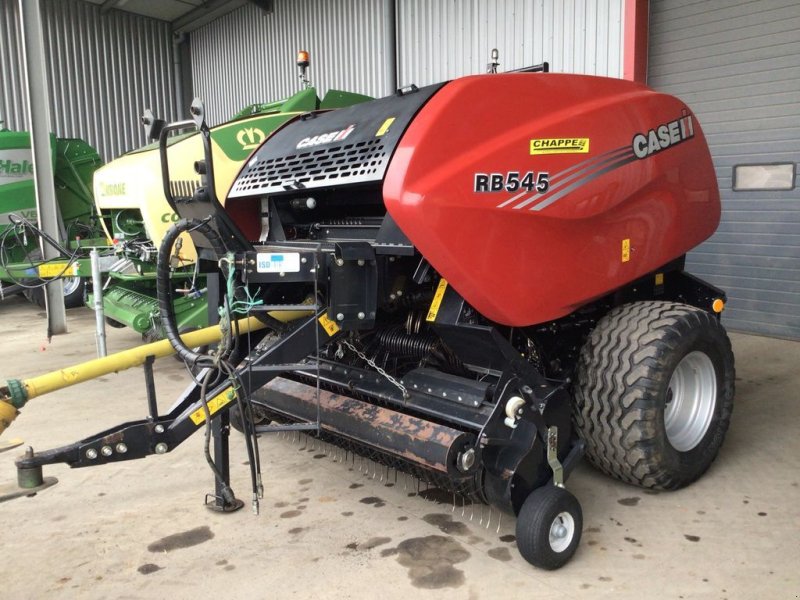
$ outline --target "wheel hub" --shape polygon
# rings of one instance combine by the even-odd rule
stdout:
[[[690,451],[698,445],[706,434],[713,419],[717,393],[717,381],[715,368],[710,358],[704,352],[694,351],[686,355],[676,367],[670,379],[665,397],[664,420],[668,441],[677,450],[683,452]]]
[[[551,525],[549,533],[549,542],[550,546],[554,552],[561,552],[568,548],[574,536],[575,530],[575,522],[571,514],[567,512],[561,512],[556,516]]]
[[[73,293],[80,287],[81,281],[80,277],[65,277],[62,279],[63,283],[63,295],[67,296]]]

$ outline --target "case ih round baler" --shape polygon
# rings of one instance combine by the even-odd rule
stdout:
[[[224,209],[214,194],[212,157],[201,104],[193,105],[194,118],[206,141],[206,161],[196,166],[208,181],[190,197],[172,197],[165,168],[164,190],[181,219],[166,235],[159,253],[159,294],[166,335],[182,359],[206,370],[166,415],[123,425],[61,449],[19,461],[21,469],[56,461],[85,466],[167,452],[193,432],[221,416],[245,432],[254,472],[254,494],[260,495],[255,432],[305,431],[477,502],[517,515],[517,543],[524,558],[541,568],[559,568],[575,553],[582,530],[581,508],[563,484],[580,456],[621,481],[654,489],[675,489],[691,483],[710,466],[722,442],[732,411],[734,370],[730,344],[719,319],[725,293],[683,271],[684,254],[711,235],[719,222],[720,202],[711,158],[698,120],[682,101],[627,81],[575,75],[522,72],[467,77],[334,111],[308,113],[281,126],[252,154],[230,190]],[[203,355],[179,337],[170,305],[170,258],[182,231],[191,234],[206,271],[220,275],[223,341],[217,350]],[[149,117],[150,130],[164,145],[170,131],[189,123],[168,125]],[[236,313],[247,313],[259,331],[237,336]],[[223,508],[237,504],[218,469]]]

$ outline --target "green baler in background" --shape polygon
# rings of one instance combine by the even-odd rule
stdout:
[[[29,133],[9,130],[0,126],[0,283],[1,297],[22,291],[32,302],[44,306],[44,282],[57,277],[63,278],[65,302],[67,309],[83,304],[84,279],[91,276],[89,252],[92,247],[101,247],[110,250],[108,241],[96,213],[91,187],[94,173],[103,163],[96,150],[81,139],[63,139],[50,135],[59,223],[59,236],[45,241],[58,249],[61,256],[55,260],[44,261],[41,257],[40,240],[42,233],[38,228],[32,155]]]

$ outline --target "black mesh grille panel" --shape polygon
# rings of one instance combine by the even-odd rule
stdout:
[[[443,84],[438,84],[413,91],[326,112],[309,113],[297,118],[274,132],[250,159],[231,188],[227,198],[293,193],[298,190],[316,190],[355,184],[376,184],[383,180],[393,153],[406,129],[423,105]]]
[[[384,164],[388,159],[386,146],[380,137],[342,145],[324,147],[308,151],[300,151],[295,154],[253,160],[232,189],[238,193],[245,194],[249,192],[270,193],[357,181],[370,180],[381,176]]]

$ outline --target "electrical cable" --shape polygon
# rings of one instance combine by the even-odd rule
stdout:
[[[78,247],[72,252],[65,248],[28,219],[17,215],[11,214],[8,221],[13,225],[0,235],[0,266],[6,270],[8,279],[13,283],[25,289],[37,289],[43,287],[51,281],[71,276],[65,274],[78,258],[81,253],[82,248]],[[28,246],[25,231],[29,229],[31,236],[42,238],[63,256],[67,256],[67,262],[59,274],[51,278],[45,279],[38,277],[32,279],[39,281],[34,284],[26,283],[27,279],[17,279],[7,267],[11,262],[8,239],[13,234],[16,247],[21,248]],[[49,264],[56,260],[61,261],[62,257],[40,261],[39,265]],[[28,263],[31,269],[37,267],[28,254]]]
[[[169,228],[165,234],[158,251],[156,273],[156,283],[159,311],[162,325],[166,337],[181,359],[185,362],[202,367],[213,366],[213,363],[207,355],[196,352],[184,344],[180,337],[174,312],[173,297],[170,281],[171,267],[170,260],[173,245],[182,233],[199,232],[208,240],[217,256],[224,256],[227,251],[221,238],[209,223],[210,217],[203,220],[191,219],[181,219]]]
[[[201,387],[200,396],[205,417],[206,425],[204,435],[204,454],[207,462],[220,486],[221,491],[225,505],[231,505],[235,503],[236,499],[234,494],[231,488],[225,481],[219,469],[211,456],[210,450],[211,430],[211,415],[207,400],[207,389],[209,380],[213,371],[210,369],[206,371]]]
[[[200,397],[206,419],[205,442],[205,456],[220,486],[225,504],[231,504],[236,501],[232,491],[225,482],[210,453],[211,426],[211,414],[208,406],[207,391],[213,375],[215,386],[224,376],[230,380],[231,388],[242,416],[243,426],[250,467],[254,511],[258,512],[258,499],[264,495],[260,474],[260,455],[257,444],[257,437],[251,415],[251,407],[249,400],[243,399],[239,391],[245,388],[236,368],[227,360],[238,352],[241,333],[233,313],[249,313],[253,307],[263,303],[251,296],[246,288],[235,288],[235,268],[233,256],[227,253],[223,241],[210,225],[208,218],[203,220],[183,219],[174,224],[167,232],[158,250],[156,276],[157,292],[162,325],[166,337],[185,364],[196,384],[198,384],[191,367],[206,367],[200,383]],[[173,249],[183,232],[191,233],[196,231],[205,236],[220,259],[218,263],[226,284],[222,305],[219,310],[221,338],[216,350],[209,354],[196,352],[186,346],[180,338],[174,311],[171,284],[171,261]],[[244,292],[244,300],[237,299],[237,292]]]

